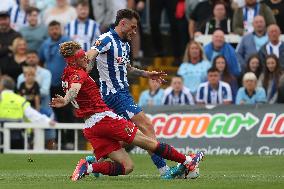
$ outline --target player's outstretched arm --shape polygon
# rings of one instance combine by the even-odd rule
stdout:
[[[79,83],[72,83],[70,89],[67,91],[65,96],[63,97],[59,95],[56,95],[56,97],[52,98],[52,100],[50,104],[51,108],[52,107],[58,108],[63,107],[65,106],[76,98],[80,90],[81,86],[81,84]]]
[[[98,56],[99,52],[94,49],[90,49],[90,50],[86,52],[87,58],[88,56],[89,61],[86,71],[89,73],[93,68],[95,64],[96,58]]]
[[[167,75],[165,72],[161,71],[160,72],[154,71],[149,71],[141,70],[137,68],[133,67],[130,65],[128,65],[127,68],[129,73],[133,74],[137,76],[147,78],[158,81],[160,83],[162,83],[166,82],[163,78],[164,76],[168,76]]]

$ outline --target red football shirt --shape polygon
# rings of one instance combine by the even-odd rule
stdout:
[[[62,86],[65,93],[70,89],[72,83],[79,83],[82,85],[80,90],[75,100],[71,102],[72,104],[75,108],[75,112],[76,116],[82,118],[86,118],[96,113],[107,111],[111,111],[110,110],[104,102],[101,97],[101,95],[98,87],[94,80],[92,79],[86,71],[80,68],[69,66],[67,66],[64,70],[62,77]]]

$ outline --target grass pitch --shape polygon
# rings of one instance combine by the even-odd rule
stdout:
[[[94,189],[98,188],[107,189],[153,189],[157,188],[166,189],[178,189],[187,188],[191,189],[196,188],[200,189],[207,188],[225,189],[230,188],[242,189],[249,188],[261,188],[265,189],[280,188],[284,188],[284,156],[207,156],[205,161],[200,166],[200,172],[201,176],[197,179],[193,180],[169,180],[171,181],[160,180],[158,173],[147,155],[132,155],[135,164],[135,168],[134,172],[127,176],[112,177],[104,176],[97,179],[91,175],[77,182],[72,182],[69,178],[77,162],[81,158],[86,156],[84,155],[6,155],[0,154],[0,189],[44,189],[48,188],[53,189],[58,188],[62,189],[66,188],[70,189],[74,188],[79,189],[79,188],[86,189],[90,188]],[[33,162],[27,161],[30,156]],[[172,162],[170,165],[174,165]]]

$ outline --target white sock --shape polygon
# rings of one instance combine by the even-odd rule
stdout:
[[[93,169],[92,164],[88,164],[87,173],[92,173],[93,171]]]
[[[170,169],[167,165],[158,169],[160,173],[160,175],[163,175]]]
[[[190,156],[186,156],[186,159],[184,163],[182,164],[185,165],[192,161],[192,158]]]

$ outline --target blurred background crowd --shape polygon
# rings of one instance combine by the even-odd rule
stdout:
[[[134,66],[150,70],[165,70],[168,74],[167,83],[163,85],[151,80],[139,79],[131,79],[131,90],[139,105],[144,106],[169,105],[189,105],[248,104],[267,103],[271,104],[284,102],[284,44],[281,40],[284,27],[284,0],[139,0],[2,0],[0,8],[0,75],[7,75],[13,79],[16,84],[15,92],[26,98],[36,110],[49,115],[53,115],[58,122],[81,122],[73,117],[72,106],[52,110],[49,106],[50,97],[59,94],[63,95],[61,84],[61,75],[66,64],[58,49],[60,43],[72,40],[79,42],[84,50],[88,50],[99,35],[109,30],[114,24],[117,9],[128,8],[138,11],[142,19],[136,37],[131,41],[132,51],[132,62]],[[205,45],[199,41],[206,36],[211,39]],[[94,80],[98,78],[96,68],[90,73]],[[239,37],[237,42],[230,43],[230,37]]]

